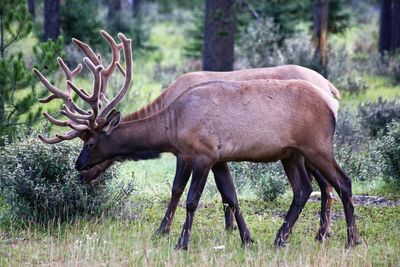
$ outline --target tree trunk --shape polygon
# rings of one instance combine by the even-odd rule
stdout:
[[[28,10],[30,14],[31,14],[34,19],[35,15],[35,0],[28,0]]]
[[[315,48],[315,56],[319,59],[320,65],[322,69],[322,73],[325,77],[327,74],[327,64],[328,60],[327,49],[327,34],[328,26],[329,4],[329,0],[315,0],[314,4],[313,13],[314,28],[313,39],[314,44]]]
[[[58,37],[60,33],[59,18],[59,8],[60,4],[59,0],[45,0],[44,17],[45,17],[44,28],[44,40],[47,41],[48,39],[57,40]]]
[[[391,51],[395,51],[399,49],[400,47],[400,1],[398,0],[394,0],[392,1],[391,12],[391,34],[390,47]]]
[[[108,0],[108,19],[116,19],[115,15],[116,16],[118,16],[120,11],[121,11],[121,0]]]
[[[133,17],[137,17],[139,13],[140,9],[140,0],[132,0],[132,13]]]
[[[379,45],[379,49],[380,53],[383,53],[390,50],[391,30],[391,0],[382,0],[381,3],[381,9],[380,26]]]
[[[234,0],[206,0],[205,28],[203,56],[203,70],[212,71],[230,71],[233,69],[234,57],[234,47],[235,25],[235,17],[233,7]]]

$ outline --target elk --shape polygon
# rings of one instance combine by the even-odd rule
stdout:
[[[136,112],[124,117],[122,121],[129,121],[144,118],[157,112],[169,104],[185,90],[189,87],[199,83],[214,80],[223,80],[232,81],[266,79],[299,79],[306,80],[315,84],[319,88],[337,98],[340,96],[338,90],[326,79],[316,72],[300,66],[292,65],[287,65],[270,68],[266,68],[242,70],[230,72],[198,72],[188,73],[181,76],[160,95],[155,101]],[[175,211],[182,193],[189,179],[191,171],[191,167],[184,161],[177,157],[176,170],[176,174],[173,182],[173,186],[170,203],[159,228],[157,232],[161,234],[169,233]],[[307,166],[307,171],[315,176],[321,177],[317,181],[321,189],[321,227],[317,235],[317,240],[323,240],[324,237],[330,235],[330,213],[333,200],[331,193],[332,188],[320,174],[312,170],[310,166]],[[100,173],[105,171],[114,161],[108,160],[84,172],[83,176],[86,181],[93,181]],[[74,42],[81,51],[96,64],[98,63],[95,55],[89,46],[75,39]],[[229,207],[225,206],[225,221],[226,229],[233,229],[233,214]],[[220,191],[226,188],[214,171],[217,186]],[[226,200],[222,200],[226,205]],[[113,43],[109,42],[112,47]],[[337,101],[333,99],[329,101]]]
[[[161,124],[160,130],[153,124],[148,125],[153,127],[148,128],[157,135],[163,131],[163,127],[171,133],[175,127],[175,140],[168,140],[170,147],[164,146],[159,147],[159,144],[149,142],[152,135],[146,136],[144,128],[139,127],[136,132],[135,128],[125,127],[128,125],[146,121],[165,113],[171,113],[171,107],[176,107],[177,103],[182,103],[182,99],[204,87],[206,91],[210,88],[226,91],[228,98],[231,92],[224,87],[237,86],[240,88],[246,85],[244,82],[234,82],[230,83],[216,82],[211,82],[198,85],[188,89],[180,96],[173,101],[166,107],[155,114],[151,115],[147,118],[119,123],[121,120],[119,112],[113,109],[117,103],[121,100],[129,87],[131,76],[131,61],[130,42],[121,33],[119,37],[122,43],[122,45],[117,45],[113,48],[113,58],[117,57],[114,53],[114,51],[119,51],[123,46],[126,66],[125,70],[120,66],[118,62],[113,60],[109,67],[103,70],[100,57],[94,54],[93,61],[98,60],[99,64],[94,64],[88,56],[84,61],[92,71],[94,78],[94,90],[91,96],[85,91],[74,86],[71,81],[74,75],[80,71],[80,67],[71,72],[60,59],[59,62],[66,74],[67,80],[67,92],[75,91],[79,96],[91,105],[93,111],[87,112],[77,107],[70,97],[53,86],[35,69],[35,73],[39,78],[54,95],[41,102],[50,101],[56,97],[64,99],[66,103],[62,113],[68,117],[69,121],[63,122],[55,119],[48,115],[44,115],[52,122],[61,126],[68,126],[74,129],[74,130],[64,135],[58,135],[54,138],[50,139],[40,136],[41,140],[48,143],[53,143],[78,137],[84,139],[85,145],[81,154],[77,162],[77,168],[80,170],[86,169],[106,160],[125,159],[142,159],[153,158],[162,152],[172,152],[176,155],[192,165],[193,169],[193,176],[192,183],[188,198],[193,201],[188,201],[188,219],[186,224],[180,241],[178,247],[185,248],[188,243],[188,231],[191,227],[192,216],[194,213],[198,191],[205,183],[204,178],[198,178],[199,166],[193,155],[187,154],[189,147],[182,147],[178,146],[174,148],[174,143],[183,141],[182,136],[177,134],[177,125],[173,125],[172,121],[165,121],[169,126]],[[225,188],[230,188],[231,195],[225,193],[225,197],[229,205],[233,210],[238,223],[240,233],[243,241],[248,243],[251,239],[249,233],[239,210],[233,185],[229,185],[231,179],[226,165],[226,161],[237,160],[249,160],[262,162],[282,159],[283,164],[285,165],[284,161],[288,161],[287,165],[297,165],[297,167],[286,167],[285,170],[289,168],[287,172],[290,182],[294,181],[293,187],[299,187],[299,181],[309,180],[304,167],[306,163],[302,162],[303,152],[298,148],[294,148],[292,153],[287,152],[283,153],[284,155],[264,159],[250,156],[245,153],[238,158],[226,156],[221,158],[217,157],[212,160],[211,165],[207,166],[208,170],[212,170],[223,178]],[[125,77],[125,83],[121,90],[111,102],[107,100],[104,93],[109,76],[116,67],[122,72]],[[355,224],[353,223],[354,217],[352,217],[352,204],[350,199],[346,198],[349,193],[351,198],[351,185],[350,191],[346,188],[346,197],[342,197],[342,201],[351,204],[347,209],[346,217],[349,217],[348,224],[353,227],[349,227],[349,236],[348,243],[353,244],[356,239]],[[286,239],[291,227],[294,222],[287,221],[281,229],[278,235],[275,243],[279,245]],[[126,133],[128,128],[135,132],[131,141],[127,134],[125,139],[113,139],[112,136],[124,129]],[[98,144],[102,144],[108,142],[108,147],[110,151],[103,151],[95,153],[96,161],[85,164],[85,158],[92,160],[94,150],[98,150]],[[126,152],[122,150],[117,153],[117,148],[123,145],[120,140],[126,141],[125,147],[130,141],[137,142],[136,147],[131,147],[132,151]],[[320,91],[319,89],[305,82],[305,86],[295,86],[296,90],[303,90]],[[288,218],[290,218],[298,216],[296,206],[299,206],[299,199],[294,202],[295,211],[291,208],[288,213]],[[325,105],[330,102],[331,96],[324,95],[319,92],[324,97],[313,99],[322,102],[326,101]],[[271,81],[264,81],[265,84],[254,86],[259,89],[264,88],[270,90],[271,85]],[[314,164],[306,156],[310,170],[321,171],[319,167],[314,167]],[[275,89],[284,89],[290,85],[282,86],[272,84]],[[341,180],[347,180],[344,174],[341,176],[332,176],[335,178]],[[330,108],[331,115],[338,109],[332,104]],[[144,140],[137,139],[137,133],[141,133]],[[257,85],[257,81],[249,81],[251,89],[253,84]],[[300,197],[303,206],[308,197],[307,195],[304,202],[304,197]],[[306,186],[300,186],[300,196],[302,193],[302,187],[310,189]],[[232,133],[232,129],[226,133],[229,137]],[[207,110],[209,112],[213,105],[209,105]],[[342,187],[335,187],[336,190],[343,190]],[[325,176],[327,172],[323,168],[322,172]],[[201,121],[206,125],[204,116]],[[328,181],[334,179],[330,175]],[[223,94],[218,96],[221,101]],[[210,119],[214,117],[208,113]],[[297,169],[293,173],[289,170]],[[181,121],[186,123],[186,118]],[[309,92],[305,93],[308,97]],[[140,141],[146,141],[151,143],[142,142]],[[287,158],[283,156],[288,154]],[[104,37],[106,33],[102,33]],[[295,195],[295,199],[299,197]],[[174,123],[181,122],[180,120]],[[205,152],[200,150],[200,153]],[[243,89],[244,92],[248,91]]]

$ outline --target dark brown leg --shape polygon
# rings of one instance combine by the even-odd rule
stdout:
[[[207,179],[207,176],[210,170],[212,164],[210,161],[204,159],[193,162],[192,179],[187,198],[186,207],[186,219],[182,231],[181,235],[175,249],[182,249],[186,250],[188,247],[194,216],[196,210]]]
[[[283,160],[282,161],[283,167],[291,185],[294,194],[292,202],[283,224],[279,230],[276,236],[274,243],[275,247],[285,246],[285,243],[288,237],[291,232],[293,226],[297,220],[300,214],[312,191],[312,187],[311,182],[306,171],[304,163],[304,159],[299,153],[295,153],[288,158]]]
[[[307,160],[309,162],[317,169],[321,172],[321,173],[326,179],[335,189],[342,201],[344,209],[347,226],[348,239],[347,240],[347,247],[353,246],[359,243],[356,227],[355,221],[354,210],[354,205],[352,199],[352,195],[351,180],[345,173],[337,164],[335,160],[332,155],[327,155],[323,153],[319,154],[312,153],[306,154],[308,153],[304,153]]]
[[[315,178],[320,188],[321,192],[321,200],[320,223],[320,228],[316,236],[316,240],[323,241],[327,237],[331,237],[332,235],[330,227],[331,227],[331,216],[332,206],[333,202],[332,187],[321,174],[319,171],[309,164],[306,163],[306,168]]]
[[[161,235],[169,233],[175,212],[181,196],[189,179],[191,171],[191,165],[182,159],[177,156],[176,173],[174,179],[172,188],[171,199],[166,212],[160,226],[157,231],[157,234]]]
[[[235,216],[239,230],[240,235],[243,243],[246,244],[253,242],[251,238],[250,233],[248,229],[244,219],[240,211],[238,203],[234,185],[233,180],[230,174],[229,168],[226,162],[221,162],[223,163],[218,163],[213,166],[212,170],[218,179],[216,179],[217,186],[221,194],[224,201],[233,212]]]

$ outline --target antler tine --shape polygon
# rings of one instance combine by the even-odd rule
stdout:
[[[120,51],[123,47],[123,45],[121,44],[117,44],[112,36],[102,29],[100,32],[103,37],[108,43],[111,49],[112,55],[111,62],[103,71],[101,76],[102,80],[101,93],[105,94],[107,89],[108,81],[110,77],[115,70],[120,59]]]
[[[66,99],[70,96],[53,85],[44,77],[40,71],[34,68],[33,71],[34,73],[37,77],[48,90],[52,93],[53,93],[54,97],[47,97],[46,99],[42,99],[42,101],[46,101],[48,102],[56,98]]]
[[[81,131],[80,132],[87,130],[91,130],[90,129],[88,126],[75,124],[71,123],[68,123],[68,126],[73,129],[77,131]]]
[[[59,65],[62,69],[64,72],[67,81],[68,80],[72,80],[76,75],[80,73],[83,67],[82,68],[82,64],[78,64],[78,65],[75,69],[71,71],[69,68],[62,59],[63,58],[58,57],[57,60],[57,61]]]
[[[42,135],[38,135],[38,138],[43,142],[49,144],[55,144],[61,142],[65,140],[70,140],[74,138],[79,137],[81,134],[81,132],[74,130],[73,130],[61,135],[57,134],[56,133],[56,137],[47,138]]]
[[[68,126],[68,122],[67,121],[63,121],[56,119],[50,115],[46,112],[43,112],[43,116],[50,122],[53,124],[57,125],[58,126],[64,126],[62,127]]]
[[[81,52],[87,56],[94,64],[95,66],[100,65],[100,62],[95,53],[88,44],[85,43],[77,39],[73,38],[72,37],[72,41],[75,45],[77,47],[81,50]]]
[[[68,132],[64,134],[56,134],[56,138],[57,137],[62,140],[70,140],[74,138],[78,137],[82,134],[80,133],[82,132],[74,130],[69,132]]]
[[[128,90],[131,84],[132,76],[132,56],[131,39],[127,39],[122,33],[119,33],[118,36],[122,43],[124,51],[125,65],[126,65],[125,74],[125,80],[124,84],[119,92],[115,98],[111,100],[111,102],[105,106],[105,107],[101,112],[99,116],[99,119],[105,119],[105,118],[108,114],[121,100],[124,97]]]
[[[53,100],[58,98],[60,98],[56,96],[52,94],[52,95],[49,96],[43,99],[39,99],[37,100],[41,103],[48,103]]]
[[[55,144],[63,141],[63,140],[57,137],[49,138],[44,137],[44,136],[39,134],[38,137],[43,143],[51,144]]]
[[[60,111],[60,113],[61,113],[69,118],[74,118],[80,120],[88,120],[92,118],[93,117],[92,114],[84,115],[75,113],[71,111],[67,105],[63,105],[63,110]]]

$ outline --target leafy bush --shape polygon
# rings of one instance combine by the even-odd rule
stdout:
[[[239,55],[242,59],[242,64],[248,67],[267,67],[288,64],[295,64],[318,70],[319,63],[314,56],[314,49],[305,31],[299,32],[295,37],[286,38],[281,45],[281,41],[280,28],[270,19],[260,19],[250,23],[245,34],[243,34],[241,38]]]
[[[251,188],[256,192],[257,196],[265,201],[274,201],[281,195],[286,192],[287,188],[288,182],[287,178],[283,172],[283,169],[280,163],[267,164],[244,162],[242,163],[234,163],[230,164],[232,173],[235,179],[236,184],[239,190],[247,186],[249,182]]]
[[[360,181],[369,181],[383,178],[383,174],[382,170],[384,165],[382,156],[376,146],[376,142],[373,140],[364,140],[365,144],[361,147],[357,148],[353,146],[345,144],[339,145],[335,145],[335,157],[338,163],[342,168],[352,179],[356,179]]]
[[[383,100],[380,96],[376,102],[367,103],[359,106],[359,115],[361,119],[361,123],[363,127],[367,130],[372,137],[376,137],[379,131],[383,129],[383,134],[385,134],[387,130],[386,125],[394,119],[400,118],[400,102],[398,98],[392,101]]]
[[[380,135],[377,146],[382,155],[385,164],[383,169],[387,179],[390,181],[394,181],[400,188],[400,121],[398,120],[387,125],[387,134],[383,135]]]
[[[361,125],[359,117],[351,111],[351,109],[345,106],[344,107],[340,107],[337,120],[335,132],[335,142],[341,145],[345,144],[354,147],[359,147],[364,141],[367,136],[361,127]]]
[[[35,138],[29,138],[13,144],[9,144],[4,147],[0,154],[0,191],[8,207],[7,214],[9,218],[29,219],[36,222],[45,223],[52,219],[62,221],[80,216],[96,216],[123,202],[129,196],[133,189],[132,184],[124,184],[113,181],[107,181],[98,187],[82,184],[78,181],[78,174],[74,169],[74,162],[80,149],[78,144],[70,142],[53,145],[47,145],[42,143]],[[108,180],[116,176],[117,172],[114,167],[101,178]]]

